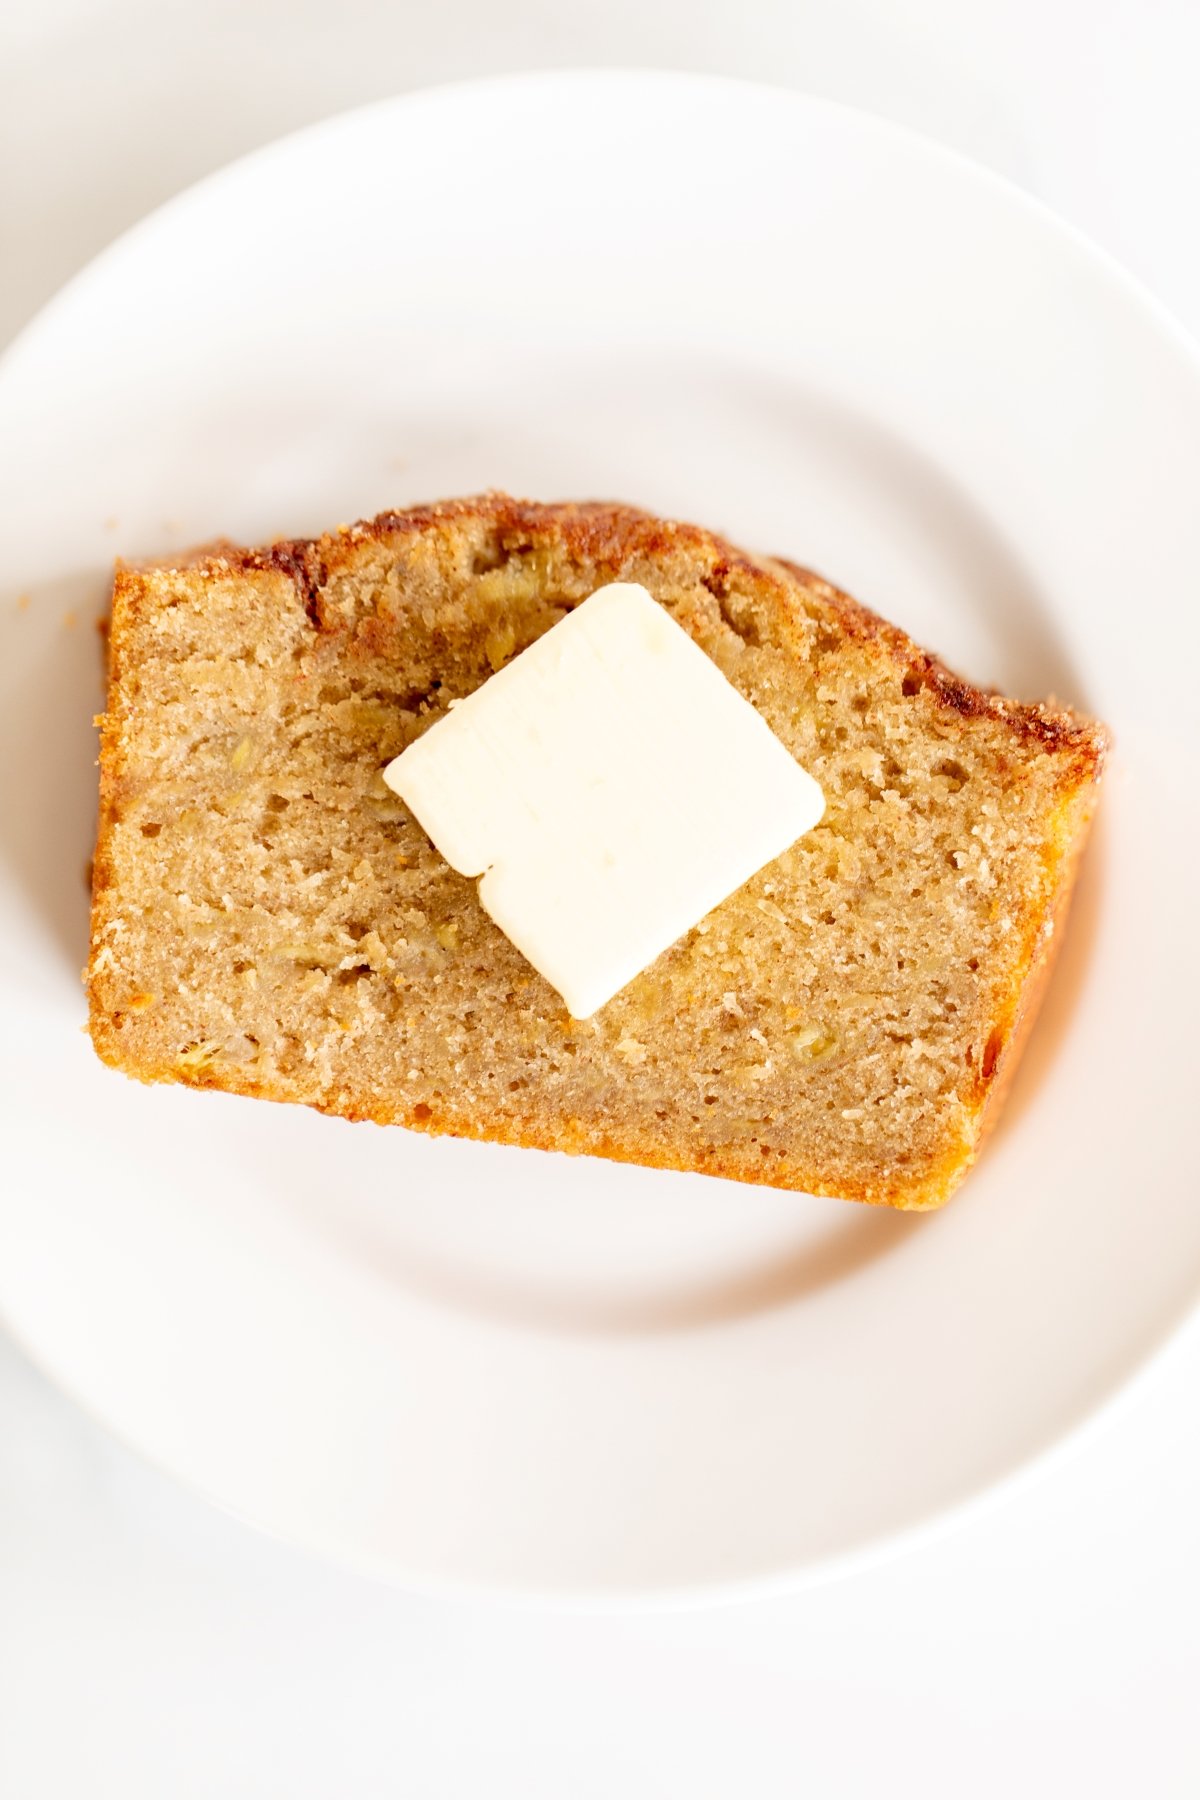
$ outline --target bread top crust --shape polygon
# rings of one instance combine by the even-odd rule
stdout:
[[[380,514],[314,538],[279,539],[262,548],[248,548],[220,542],[178,562],[156,564],[210,572],[275,570],[294,582],[313,627],[319,631],[338,628],[322,607],[322,594],[330,581],[364,544],[387,544],[476,521],[497,531],[508,547],[557,540],[569,555],[614,578],[635,557],[654,559],[684,547],[706,558],[711,566],[704,583],[721,602],[735,573],[768,587],[784,609],[795,604],[797,586],[833,610],[846,635],[885,654],[904,669],[911,682],[932,692],[942,705],[966,718],[990,716],[1045,749],[1076,754],[1098,779],[1112,739],[1106,727],[1067,706],[1018,701],[973,685],[893,625],[811,569],[782,557],[755,557],[696,524],[659,518],[633,506],[611,501],[541,503],[492,492]]]

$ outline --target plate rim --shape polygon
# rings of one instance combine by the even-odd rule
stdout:
[[[27,346],[77,288],[140,235],[151,230],[162,215],[258,163],[285,153],[293,144],[333,132],[366,117],[483,90],[522,85],[621,84],[631,80],[653,85],[707,87],[718,93],[744,92],[839,118],[865,129],[917,147],[979,181],[1069,242],[1140,306],[1200,375],[1200,341],[1153,290],[1087,232],[1011,178],[919,129],[860,106],[801,89],[742,76],[639,65],[606,64],[594,67],[574,64],[558,68],[525,69],[430,83],[332,112],[250,149],[189,182],[128,225],[56,287],[0,350],[0,377],[10,357]]]

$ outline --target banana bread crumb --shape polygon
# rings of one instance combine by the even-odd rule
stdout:
[[[1102,727],[1066,709],[1017,703],[971,688],[905,637],[807,570],[746,555],[705,531],[615,505],[538,505],[490,495],[418,509],[257,551],[223,545],[173,566],[116,570],[88,981],[91,1037],[101,1058],[131,1075],[308,1104],[340,1116],[690,1170],[909,1208],[940,1205],[972,1162],[1033,1013],[1093,805],[1108,740]],[[589,1021],[577,1022],[480,908],[473,883],[452,872],[381,777],[381,768],[435,720],[598,587],[614,579],[641,582],[710,655],[826,792],[823,822],[714,911]]]

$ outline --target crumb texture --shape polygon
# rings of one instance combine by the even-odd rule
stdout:
[[[1061,917],[1105,754],[1104,730],[1076,714],[983,695],[827,583],[790,565],[753,559],[706,532],[612,505],[540,506],[493,495],[389,516],[315,540],[244,552],[227,545],[177,567],[119,568],[115,583],[88,985],[92,1036],[101,1057],[132,1075],[304,1103],[343,1116],[701,1171],[901,1206],[939,1205],[971,1163],[1010,1065]],[[615,579],[641,582],[706,651],[826,792],[823,822],[705,919],[588,1022],[578,1022],[482,911],[472,882],[451,871],[380,775],[385,763],[596,588]]]

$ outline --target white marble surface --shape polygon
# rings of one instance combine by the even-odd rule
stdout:
[[[152,1474],[80,1416],[0,1336],[0,1792],[14,1800],[184,1800],[412,1796],[427,1800],[822,1796],[1194,1795],[1200,1788],[1194,1673],[1200,1664],[1200,1327],[1192,1327],[1080,1445],[934,1542],[851,1578],[769,1602],[667,1614],[568,1614],[414,1599],[315,1563],[254,1535]],[[582,4],[326,0],[44,0],[38,8],[0,8],[0,343],[109,237],[197,176],[279,133],[351,104],[438,80],[528,66],[640,63],[714,69],[774,80],[867,106],[940,137],[1024,184],[1109,248],[1200,334],[1200,112],[1194,101],[1200,10],[1189,0],[734,0],[585,0]]]

